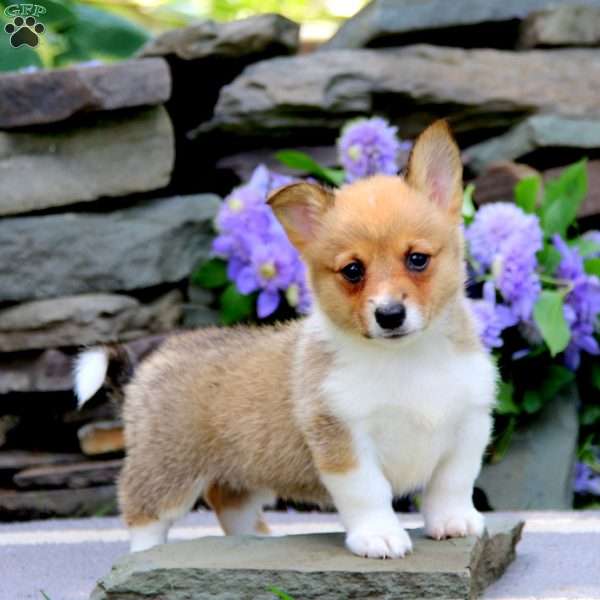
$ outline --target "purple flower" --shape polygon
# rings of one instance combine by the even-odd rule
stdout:
[[[570,369],[575,370],[579,367],[581,356],[581,351],[594,355],[600,354],[600,347],[595,336],[597,323],[600,312],[600,280],[595,276],[589,275],[585,272],[583,258],[577,248],[568,246],[558,234],[551,239],[562,257],[554,275],[559,279],[565,281],[571,288],[565,298],[564,316],[571,330],[570,342],[565,351],[565,363]]]
[[[517,320],[515,316],[508,307],[501,304],[496,304],[496,292],[492,282],[489,281],[484,284],[483,291],[483,298],[470,301],[480,338],[485,347],[489,349],[497,348],[502,346],[503,342],[501,337],[503,330],[516,324]]]
[[[392,126],[385,120],[378,117],[368,119],[359,119],[351,121],[344,127],[337,143],[339,160],[346,172],[346,178],[348,182],[379,173],[393,175],[398,172],[397,158],[401,147],[397,135],[397,128]]]
[[[216,220],[219,235],[213,241],[212,250],[216,255],[228,260],[227,275],[243,295],[258,292],[257,305],[257,316],[264,319],[276,310],[284,293],[290,304],[300,312],[307,312],[310,307],[310,293],[307,285],[305,268],[296,249],[291,245],[284,231],[266,202],[268,195],[272,190],[292,182],[293,178],[271,172],[262,165],[255,169],[248,183],[235,189],[224,201]]]
[[[531,321],[534,306],[541,291],[541,284],[539,276],[536,271],[537,263],[536,253],[541,247],[541,243],[532,245],[532,241],[517,231],[504,242],[493,266],[493,270],[497,287],[513,313],[517,318],[525,322]]]
[[[600,496],[600,473],[594,471],[591,467],[586,464],[578,461],[576,464],[573,486],[574,491],[579,494],[591,494]]]
[[[582,239],[586,241],[591,242],[596,248],[590,251],[583,254],[584,258],[600,258],[600,230],[590,230],[581,236]]]
[[[473,221],[466,231],[465,236],[468,243],[471,257],[476,261],[481,273],[491,267],[497,256],[502,254],[504,244],[516,233],[529,242],[533,255],[542,247],[542,234],[538,218],[534,215],[528,215],[513,203],[498,202],[484,205],[477,212]]]

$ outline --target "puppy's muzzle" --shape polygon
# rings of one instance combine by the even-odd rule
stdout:
[[[377,323],[383,330],[389,331],[398,329],[402,326],[406,319],[406,309],[404,304],[398,303],[389,304],[376,308],[374,315]]]

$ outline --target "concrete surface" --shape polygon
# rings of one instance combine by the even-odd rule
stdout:
[[[127,535],[117,518],[95,518],[91,519],[31,522],[0,525],[0,600],[44,600],[43,591],[50,600],[87,600],[98,578],[106,574],[115,560],[127,551]],[[517,557],[500,580],[488,588],[484,596],[486,600],[580,599],[600,600],[600,511],[580,512],[535,512],[513,513],[527,521],[523,537],[517,548]],[[292,513],[267,513],[267,518],[276,534],[342,530],[335,514]],[[217,535],[219,530],[213,515],[205,511],[184,518],[172,532],[172,539],[191,539],[203,535]],[[401,515],[402,523],[411,528],[423,526],[419,515]]]

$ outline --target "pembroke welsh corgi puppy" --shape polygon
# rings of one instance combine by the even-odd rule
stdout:
[[[392,497],[423,488],[422,506],[426,533],[434,539],[482,534],[485,522],[472,503],[473,487],[490,434],[496,377],[494,365],[479,341],[466,297],[461,223],[462,170],[459,152],[445,122],[439,120],[422,133],[414,145],[405,177],[374,176],[332,191],[310,183],[295,183],[273,193],[268,203],[307,264],[315,307],[307,318],[271,327],[210,328],[173,335],[140,364],[126,388],[123,412],[127,453],[119,484],[119,503],[131,536],[131,551],[140,551],[165,542],[172,523],[191,509],[201,493],[215,512],[226,534],[267,534],[269,530],[261,510],[277,497],[334,505],[345,527],[347,548],[358,556],[396,559],[411,551],[411,541],[392,508]],[[80,357],[76,371],[76,387],[83,402],[101,386],[110,360],[102,350],[92,349]]]

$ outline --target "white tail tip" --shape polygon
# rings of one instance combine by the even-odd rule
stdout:
[[[105,348],[93,348],[83,352],[76,358],[74,366],[74,391],[78,401],[78,407],[81,408],[89,399],[93,397],[102,386],[105,380],[109,363],[109,359],[108,354]]]

